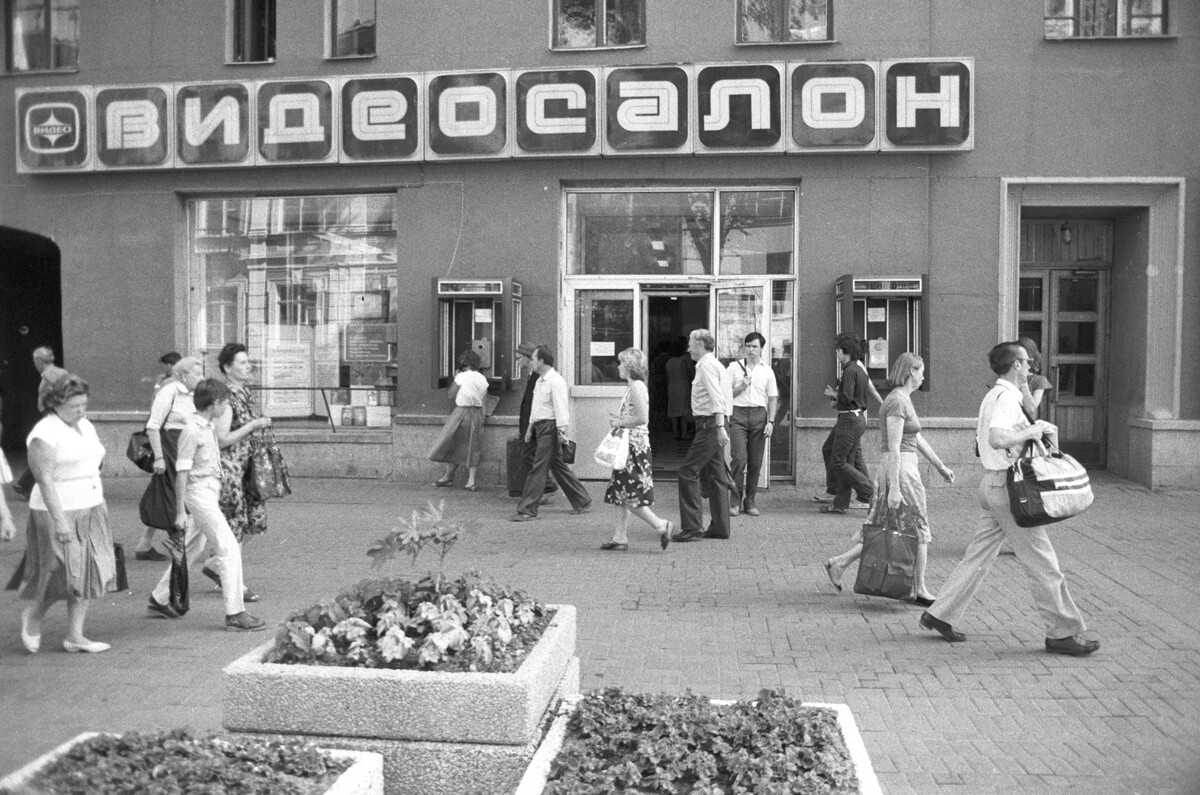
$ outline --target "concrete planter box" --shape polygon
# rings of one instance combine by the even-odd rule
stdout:
[[[383,795],[383,760],[379,754],[365,752],[320,748],[322,752],[333,758],[348,758],[353,760],[351,767],[341,774],[325,792],[328,795]],[[0,791],[19,793],[32,792],[29,783],[40,771],[76,745],[100,734],[96,732],[86,732],[80,734],[0,780]]]
[[[513,795],[542,795],[547,784],[552,762],[563,746],[570,716],[579,700],[578,696],[564,699],[559,713],[543,739]],[[883,795],[849,706],[842,704],[804,703],[805,707],[830,709],[836,712],[838,724],[853,764],[858,782],[860,795]],[[735,702],[722,700],[711,700],[714,705],[727,705]]]
[[[557,613],[518,670],[513,673],[448,673],[275,664],[263,662],[271,643],[259,647],[224,668],[223,725],[233,731],[437,742],[496,744],[524,746],[534,740],[540,723],[573,658],[576,640],[576,610],[570,605],[551,605]]]

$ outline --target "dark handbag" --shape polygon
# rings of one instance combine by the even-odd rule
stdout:
[[[914,580],[914,568],[918,546],[918,536],[903,531],[898,511],[889,510],[883,524],[865,523],[862,529],[862,552],[854,588],[854,593],[897,599],[907,599],[912,595]]]
[[[575,441],[566,439],[561,442],[561,458],[564,463],[570,465],[575,463],[577,444]]]
[[[169,579],[169,594],[168,605],[181,615],[186,614],[190,608],[189,592],[190,588],[187,556],[185,543],[186,539],[186,532],[173,528],[168,534],[168,539],[164,544],[171,558],[171,563]]]
[[[261,500],[287,496],[291,493],[289,473],[281,452],[274,440],[273,432],[268,429],[264,433],[263,442],[255,447],[250,457],[246,483],[247,492]]]
[[[142,522],[146,526],[170,532],[174,530],[177,503],[175,491],[166,474],[153,474],[139,503],[139,515]]]
[[[1094,497],[1087,472],[1074,458],[1053,447],[1048,448],[1039,441],[1030,439],[1024,446],[1021,454],[1007,470],[1006,481],[1011,513],[1017,525],[1021,527],[1036,527],[1061,521],[1082,512],[1093,503]]]
[[[31,469],[27,469],[20,478],[13,482],[12,487],[13,491],[19,496],[28,501],[30,498],[32,490],[36,483],[35,477]]]
[[[149,442],[148,432],[144,428],[131,433],[125,456],[140,469],[148,473],[153,472],[154,454]]]
[[[129,586],[123,545],[119,543],[113,543],[113,548],[116,572],[116,591],[129,591]]]

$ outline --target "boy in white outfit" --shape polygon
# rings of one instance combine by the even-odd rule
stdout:
[[[214,418],[223,412],[230,397],[228,386],[214,379],[204,379],[196,385],[193,395],[196,412],[180,435],[176,467],[176,528],[185,532],[185,544],[188,560],[197,561],[207,542],[211,543],[222,566],[221,580],[225,611],[225,628],[230,631],[257,631],[265,629],[266,623],[244,611],[242,567],[240,548],[219,506],[221,479],[219,447],[213,424]],[[168,568],[150,598],[149,609],[153,612],[173,619],[181,616],[168,604],[170,576]]]

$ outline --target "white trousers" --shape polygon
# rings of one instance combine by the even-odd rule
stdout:
[[[978,528],[963,557],[939,592],[935,604],[927,610],[931,615],[958,628],[977,589],[983,582],[999,552],[1002,542],[1007,539],[1028,576],[1036,607],[1044,622],[1047,638],[1058,639],[1074,636],[1086,630],[1084,617],[1073,601],[1045,527],[1021,528],[1012,519],[1005,480],[1005,472],[986,472],[979,487],[981,510]]]
[[[184,540],[189,567],[199,562],[206,545],[211,543],[215,565],[210,567],[221,575],[221,584],[226,615],[235,615],[244,611],[241,550],[232,531],[219,506],[220,482],[215,478],[196,484],[189,482],[186,502],[192,521]],[[168,568],[153,591],[153,597],[159,604],[167,604],[169,596],[170,568]]]

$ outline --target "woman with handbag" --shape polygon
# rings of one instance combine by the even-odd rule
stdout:
[[[459,371],[449,389],[449,397],[455,401],[455,408],[448,417],[429,455],[429,460],[443,464],[442,474],[432,485],[436,487],[448,487],[452,485],[455,473],[459,466],[467,467],[467,478],[464,488],[472,492],[478,491],[476,475],[482,456],[484,407],[488,386],[487,379],[479,371],[481,359],[474,351],[466,350],[458,358]]]
[[[117,566],[100,476],[105,449],[92,425],[86,418],[89,390],[87,383],[74,374],[61,370],[40,382],[38,408],[45,414],[28,436],[29,463],[36,482],[31,493],[24,574],[18,596],[34,603],[22,613],[20,633],[23,645],[32,654],[40,649],[42,622],[51,605],[63,599],[67,602],[69,629],[62,645],[67,652],[103,653],[111,645],[85,638],[84,624],[90,600],[117,589]]]
[[[611,540],[600,545],[600,549],[610,551],[626,551],[628,547],[628,526],[631,515],[643,521],[658,533],[661,548],[666,551],[672,534],[672,522],[660,518],[651,510],[654,500],[654,493],[648,425],[649,415],[649,396],[646,382],[647,366],[645,354],[638,348],[629,348],[619,353],[619,375],[627,381],[628,388],[617,413],[610,416],[610,426],[614,429],[624,429],[627,437],[628,451],[624,467],[614,469],[603,500],[618,507],[619,515],[617,527]]]
[[[226,343],[218,354],[217,362],[231,393],[228,406],[215,420],[217,437],[221,450],[221,492],[219,504],[236,539],[244,547],[247,537],[267,532],[265,502],[260,495],[246,488],[252,457],[263,441],[256,433],[271,426],[272,418],[262,416],[250,392],[249,385],[254,370],[246,346],[240,343]],[[201,568],[201,573],[221,586],[219,562],[212,558]],[[259,597],[247,586],[244,592],[244,601],[257,602]]]
[[[930,606],[936,597],[927,590],[924,577],[931,534],[929,526],[925,492],[918,466],[918,453],[927,459],[948,483],[954,483],[954,472],[944,464],[921,434],[921,426],[911,399],[912,392],[919,388],[924,379],[924,363],[921,357],[906,351],[897,358],[889,374],[889,381],[893,388],[881,404],[880,417],[883,456],[874,486],[874,494],[866,522],[874,524],[898,523],[901,533],[917,536],[918,543],[913,572],[912,592],[906,601],[923,606]],[[860,557],[864,548],[860,529],[854,535],[855,544],[843,554],[829,559],[824,566],[831,584],[840,592],[842,572]]]

